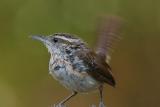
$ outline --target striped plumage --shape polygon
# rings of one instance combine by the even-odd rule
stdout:
[[[107,62],[106,61],[107,55],[109,55],[109,50],[111,49],[113,42],[119,35],[117,34],[120,26],[120,20],[116,17],[109,17],[106,22],[101,25],[100,26],[99,33],[99,37],[97,41],[96,51],[93,51],[93,49],[89,48],[85,42],[79,38],[73,35],[66,33],[56,33],[52,35],[48,36],[33,36],[33,38],[42,41],[46,47],[47,47],[49,52],[51,55],[49,66],[49,73],[58,81],[67,88],[73,92],[74,93],[59,104],[63,104],[78,92],[89,92],[89,91],[98,89],[100,90],[101,100],[101,105],[102,103],[102,88],[104,83],[107,83],[112,86],[115,86],[115,81],[111,72],[111,68]]]

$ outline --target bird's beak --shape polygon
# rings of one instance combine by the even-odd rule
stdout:
[[[42,41],[40,42],[46,43],[47,39],[47,37],[45,36],[33,35],[35,36],[31,36],[32,39]]]

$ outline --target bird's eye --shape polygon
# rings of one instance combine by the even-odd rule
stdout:
[[[58,38],[53,38],[53,40],[55,43],[58,42]]]

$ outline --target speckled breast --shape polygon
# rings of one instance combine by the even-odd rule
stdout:
[[[97,89],[100,84],[99,82],[94,79],[89,75],[88,74],[86,71],[87,69],[83,63],[83,61],[81,61],[77,58],[75,56],[74,61],[74,62],[67,61],[64,57],[62,58],[59,57],[55,58],[54,56],[53,60],[51,56],[49,67],[49,71],[52,76],[64,86],[68,89],[73,91],[82,92],[86,92],[91,91]]]

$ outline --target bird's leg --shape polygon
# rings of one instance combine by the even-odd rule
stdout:
[[[99,89],[100,95],[100,100],[99,107],[105,107],[104,103],[103,102],[103,85],[100,85]]]
[[[65,103],[70,99],[76,95],[78,93],[76,92],[72,92],[72,94],[67,97],[58,104],[64,105],[63,104]]]
[[[78,93],[76,92],[72,92],[72,94],[67,97],[58,104],[53,107],[66,107],[64,104],[70,99],[73,97]]]

